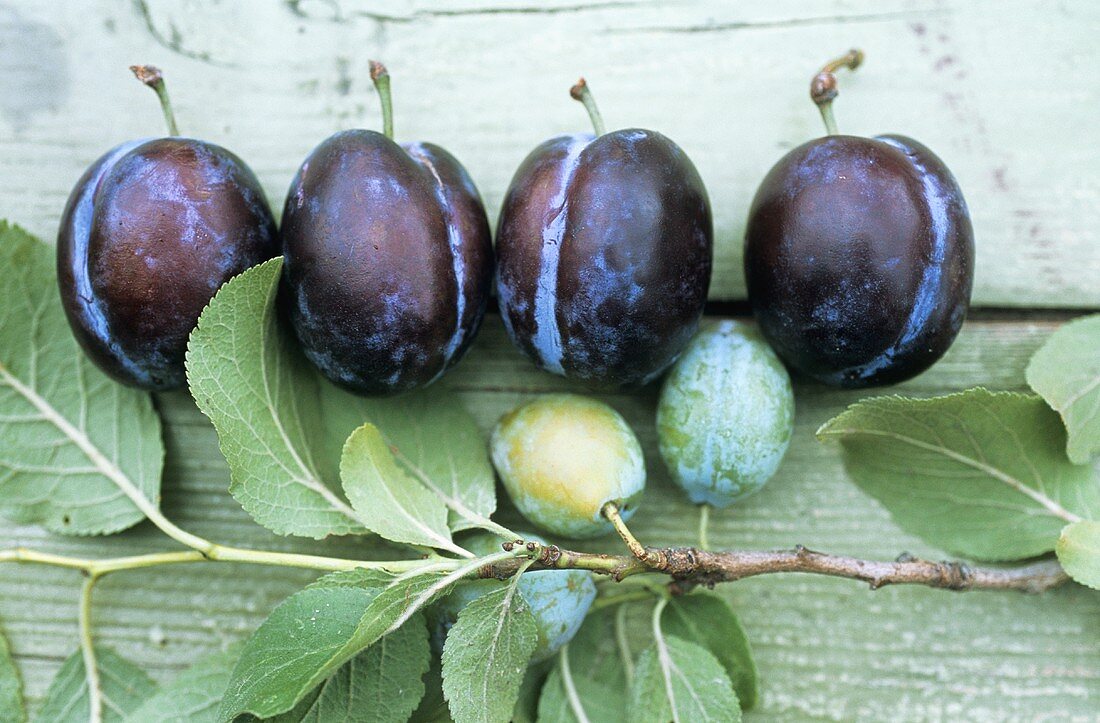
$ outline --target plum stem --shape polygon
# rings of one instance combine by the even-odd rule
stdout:
[[[699,514],[698,539],[699,547],[704,549],[709,548],[709,539],[708,535],[709,521],[711,506],[705,503],[700,505]]]
[[[382,108],[383,120],[383,132],[386,137],[392,140],[394,138],[393,125],[392,99],[389,74],[387,68],[380,62],[371,59],[369,63],[371,79],[378,92]]]
[[[853,71],[863,62],[864,54],[860,49],[852,49],[845,54],[826,63],[811,81],[810,94],[812,100],[819,108],[828,135],[836,135],[838,131],[832,108],[832,103],[838,95],[838,81],[835,72],[843,67]]]
[[[587,84],[586,80],[582,76],[570,90],[570,96],[583,104],[589,116],[597,136],[601,136],[607,131],[601,114],[596,103],[593,95]]]
[[[168,129],[171,136],[180,136],[174,112],[168,94],[161,70],[153,65],[134,65],[129,67],[138,80],[154,90],[157,94]]]
[[[661,558],[659,554],[645,547],[631,532],[622,518],[617,504],[613,502],[607,502],[602,509],[602,515],[609,520],[614,528],[628,548],[633,556],[649,567],[655,567],[661,564]]]

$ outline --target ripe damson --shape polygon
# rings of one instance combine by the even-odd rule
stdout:
[[[76,183],[62,216],[57,245],[58,278],[63,306],[75,336],[90,358],[116,380],[146,389],[165,390],[181,386],[185,380],[184,361],[187,339],[201,313],[220,286],[230,278],[278,253],[276,225],[258,181],[244,162],[223,147],[178,135],[160,71],[149,66],[134,66],[134,73],[159,94],[172,137],[131,141],[115,147],[95,162]]]
[[[461,358],[476,334],[484,314],[492,281],[492,252],[489,225],[478,191],[462,165],[441,147],[426,143],[397,144],[393,142],[388,73],[373,60],[371,73],[382,97],[385,133],[354,129],[332,135],[309,154],[292,182],[285,204],[281,230],[285,260],[283,304],[306,355],[326,377],[355,393],[382,394],[407,390],[433,382]]]
[[[854,51],[826,66],[815,79],[810,93],[821,109],[830,135],[801,145],[784,156],[767,174],[752,203],[746,232],[744,262],[750,301],[761,330],[780,356],[793,368],[821,382],[849,388],[896,383],[916,375],[941,358],[956,337],[968,310],[974,268],[974,242],[969,213],[960,188],[945,164],[927,147],[905,136],[889,135],[867,138],[836,134],[830,103],[836,94],[836,68],[858,66],[863,54]]]
[[[606,132],[583,78],[573,89],[573,96],[587,106],[597,133],[560,136],[543,142],[521,163],[504,198],[497,234],[497,291],[506,328],[514,343],[544,370],[604,386],[640,385],[651,381],[673,362],[697,328],[707,294],[712,262],[713,235],[711,209],[703,182],[687,155],[668,138],[651,130],[631,129]]]

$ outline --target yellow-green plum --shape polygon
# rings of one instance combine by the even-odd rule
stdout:
[[[539,662],[553,655],[572,639],[583,622],[596,595],[596,587],[590,572],[582,570],[543,570],[524,573],[518,584],[518,591],[530,608],[535,620],[539,640],[531,662]],[[463,608],[475,599],[507,583],[493,578],[460,583],[453,591],[429,610],[429,618],[432,643],[437,652],[441,651],[447,634]],[[479,555],[486,555],[500,550],[501,539],[488,533],[479,533],[463,541],[464,548]],[[547,542],[535,535],[520,532],[525,541]]]
[[[775,473],[787,449],[793,431],[794,399],[789,373],[756,329],[736,321],[722,321],[698,332],[665,380],[656,414],[660,452],[674,481],[685,490],[691,502],[725,507],[759,490]]]
[[[493,432],[490,445],[493,463],[512,501],[526,518],[541,529],[554,534],[575,538],[590,538],[605,534],[613,529],[601,512],[607,502],[615,502],[624,520],[632,516],[644,490],[646,475],[642,451],[636,436],[623,418],[608,405],[580,395],[557,394],[541,396],[516,408],[502,417]]]

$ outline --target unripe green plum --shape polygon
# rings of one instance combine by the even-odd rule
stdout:
[[[674,481],[686,491],[691,502],[725,507],[761,489],[776,471],[788,447],[793,430],[794,398],[789,374],[762,336],[753,328],[737,321],[724,321],[703,329],[690,343],[664,382],[657,413],[660,452]]]
[[[592,538],[612,531],[611,525],[601,513],[606,503],[615,502],[624,520],[632,516],[644,490],[646,476],[642,451],[636,436],[621,416],[606,404],[578,395],[556,394],[542,396],[518,407],[502,417],[493,432],[490,443],[492,460],[513,503],[528,520],[547,532],[574,538]]]
[[[583,570],[543,570],[524,573],[518,584],[518,591],[530,608],[535,620],[539,640],[531,662],[539,662],[553,655],[572,639],[581,625],[596,595],[596,589],[591,572]],[[437,651],[441,651],[448,631],[457,619],[459,612],[475,599],[507,583],[493,579],[464,581],[429,611],[429,617],[432,643]],[[462,542],[465,548],[479,555],[486,555],[500,550],[501,539],[491,534],[478,534]],[[535,535],[521,533],[526,541],[546,542]]]

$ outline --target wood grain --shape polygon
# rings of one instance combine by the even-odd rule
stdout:
[[[150,62],[164,67],[184,132],[226,145],[251,163],[277,207],[297,166],[312,147],[333,131],[358,124],[378,128],[380,115],[366,70],[369,57],[387,61],[394,79],[397,135],[405,139],[428,139],[445,145],[468,165],[494,218],[511,174],[527,152],[549,135],[587,129],[583,110],[566,95],[577,75],[587,75],[611,127],[636,125],[660,130],[679,142],[696,162],[708,186],[716,213],[717,253],[712,298],[742,298],[741,240],[748,204],[763,173],[788,149],[821,133],[820,121],[807,96],[809,78],[821,62],[855,44],[868,53],[859,73],[843,79],[837,114],[842,131],[853,133],[901,132],[920,139],[943,157],[959,178],[973,214],[978,245],[975,301],[986,306],[1100,307],[1100,125],[1093,120],[1100,98],[1100,45],[1095,41],[1100,5],[1092,0],[882,0],[873,4],[836,0],[775,0],[767,3],[635,0],[379,0],[198,1],[25,0],[0,5],[0,213],[51,239],[70,187],[90,162],[121,140],[163,133],[155,100],[125,70],[130,63]]]
[[[1061,720],[1094,718],[1100,693],[1100,596],[1077,586],[1038,596],[998,593],[953,593],[923,589],[887,589],[875,592],[849,581],[794,575],[750,579],[720,588],[741,614],[758,654],[764,697],[752,720]],[[217,564],[118,574],[106,580],[97,593],[95,619],[98,639],[163,680],[199,656],[248,634],[279,600],[313,578],[311,572]],[[813,440],[816,427],[860,396],[799,383],[796,437],[778,476],[756,497],[711,518],[713,547],[767,549],[802,544],[825,551],[887,560],[904,551],[938,560],[943,555],[898,530],[886,513],[845,478],[836,448]],[[392,553],[368,541],[344,539],[316,542],[278,538],[255,525],[225,491],[229,473],[218,454],[214,431],[183,393],[158,397],[165,420],[168,457],[163,504],[169,516],[183,526],[218,542],[368,558]],[[62,658],[75,649],[77,574],[53,569],[7,566],[0,568],[0,623],[11,640],[33,701],[39,701]],[[1007,389],[1021,388],[1027,358],[1056,324],[1050,320],[971,322],[941,364],[895,391],[929,396],[978,384]],[[472,354],[447,377],[486,431],[501,413],[532,394],[572,388],[568,383],[534,370],[509,344],[495,315],[490,318]],[[669,483],[655,452],[655,389],[603,397],[628,417],[649,452],[650,490],[632,526],[643,540],[661,544],[694,543],[695,512]],[[28,545],[60,553],[107,556],[168,549],[172,546],[147,524],[116,537],[85,540],[52,536],[34,527],[5,524],[0,530],[0,546]],[[596,544],[612,549],[614,539]]]

